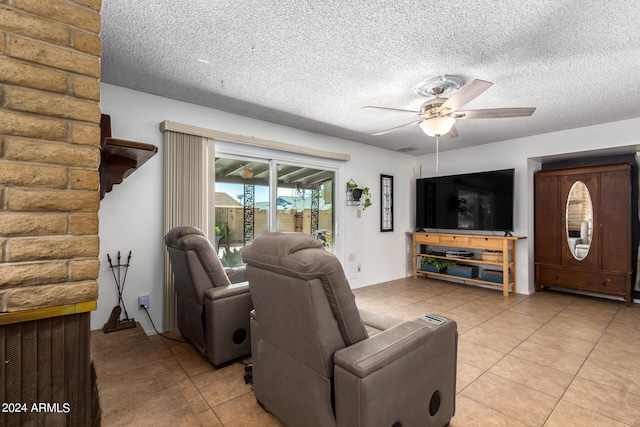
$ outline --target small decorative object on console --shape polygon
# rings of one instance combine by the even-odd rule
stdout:
[[[499,262],[503,262],[503,252],[498,250],[483,250],[482,253],[482,260],[485,261]]]
[[[456,258],[473,258],[474,254],[473,252],[465,250],[447,250],[445,253],[447,257]]]

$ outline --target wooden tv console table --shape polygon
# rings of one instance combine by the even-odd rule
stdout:
[[[514,292],[516,281],[516,253],[515,249],[517,241],[526,238],[515,236],[473,235],[461,234],[446,234],[434,232],[408,232],[407,234],[412,235],[413,243],[413,277],[417,278],[418,274],[436,276],[442,278],[448,278],[486,285],[499,286],[503,288],[503,296],[508,297],[509,291]],[[471,265],[491,267],[498,267],[502,269],[502,282],[498,283],[478,278],[468,278],[420,270],[419,259],[423,256],[451,260],[462,265]],[[428,247],[434,246],[446,248],[461,248],[475,250],[481,250],[502,251],[502,261],[490,261],[477,258],[457,258],[431,254],[427,250],[423,251],[419,250],[422,244]]]

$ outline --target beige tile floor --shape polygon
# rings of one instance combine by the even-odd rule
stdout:
[[[359,307],[386,313],[400,318],[411,319],[425,313],[440,314],[457,320],[459,335],[456,414],[451,423],[452,427],[483,426],[640,426],[640,306],[626,307],[622,302],[584,297],[557,292],[536,293],[530,296],[514,295],[504,299],[500,291],[428,279],[410,278],[354,290]],[[139,328],[105,334],[100,331],[92,331],[92,354],[95,362],[104,426],[282,426],[277,420],[257,406],[250,386],[243,382],[244,364],[240,361],[217,370],[190,345],[166,340],[157,335],[148,337]]]

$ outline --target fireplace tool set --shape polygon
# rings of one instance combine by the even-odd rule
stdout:
[[[112,260],[109,254],[106,255],[118,290],[118,305],[114,307],[108,321],[104,326],[103,331],[106,333],[131,328],[136,327],[136,323],[134,319],[129,317],[122,297],[126,280],[128,270],[132,254],[130,250],[125,264],[122,263],[120,251],[117,252],[117,264],[113,264]],[[124,311],[124,319],[120,318],[123,311]]]

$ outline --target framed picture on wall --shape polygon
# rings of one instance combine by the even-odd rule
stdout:
[[[380,231],[383,232],[393,231],[393,176],[389,175],[384,175],[380,174],[381,204],[380,202],[381,210],[381,224]]]

